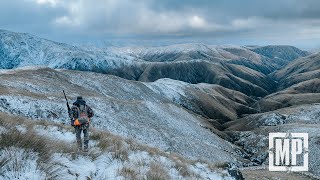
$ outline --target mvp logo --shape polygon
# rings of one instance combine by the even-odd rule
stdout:
[[[308,171],[308,133],[269,133],[269,171]]]

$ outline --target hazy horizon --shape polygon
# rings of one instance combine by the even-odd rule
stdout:
[[[181,38],[171,39],[147,39],[127,38],[121,37],[123,38],[97,39],[89,39],[85,38],[81,39],[72,39],[62,40],[58,38],[53,38],[49,36],[48,37],[39,35],[33,33],[23,32],[13,30],[5,29],[0,29],[1,30],[5,30],[10,32],[19,33],[25,33],[44,39],[52,41],[59,43],[63,43],[76,46],[83,46],[103,48],[110,47],[149,47],[166,46],[182,44],[195,44],[218,45],[228,45],[245,46],[249,47],[250,46],[263,46],[274,45],[279,46],[284,45],[293,46],[298,48],[302,50],[313,52],[317,52],[320,50],[320,46],[311,46],[305,45],[307,46],[296,44],[292,44],[278,43],[278,44],[270,42],[271,43],[264,43],[258,42],[254,44],[254,43],[247,41],[238,42],[230,41],[234,43],[230,43],[227,41],[222,41],[217,40],[217,41],[205,39],[185,39]]]

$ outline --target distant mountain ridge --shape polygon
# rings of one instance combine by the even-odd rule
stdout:
[[[288,46],[270,46],[254,48],[249,48],[244,46],[228,45],[210,45],[199,43],[184,44],[156,47],[135,47],[111,48],[79,47],[47,40],[23,33],[16,33],[4,30],[0,30],[0,68],[5,69],[11,69],[19,67],[38,65],[45,66],[56,69],[64,69],[88,71],[115,75],[126,79],[150,82],[165,78],[169,78],[194,84],[203,83],[217,84],[232,89],[236,90],[251,96],[264,96],[274,91],[277,85],[273,80],[268,77],[270,73],[276,71],[296,57],[303,57],[306,53],[294,47]],[[290,53],[290,55],[284,56],[285,53]]]
[[[269,46],[252,49],[243,46],[227,45],[208,45],[200,43],[180,44],[157,47],[136,47],[114,48],[96,48],[80,47],[52,41],[44,39],[25,33],[17,33],[4,30],[0,30],[0,56],[1,60],[0,68],[9,69],[29,65],[45,65],[54,68],[78,68],[93,71],[104,63],[110,66],[103,65],[104,68],[113,68],[116,66],[121,66],[143,61],[150,62],[159,62],[184,61],[198,59],[202,59],[214,62],[225,61],[231,61],[245,59],[259,62],[263,59],[271,62],[269,58],[279,57],[287,61],[290,61],[296,58],[308,55],[308,53],[292,46]],[[288,51],[292,52],[290,56],[283,56]]]
[[[31,65],[42,65],[54,68],[60,68],[93,71],[98,71],[104,69],[110,69],[132,63],[133,59],[132,57],[121,54],[116,54],[111,51],[95,48],[88,48],[73,46],[67,44],[54,42],[49,40],[42,39],[25,33],[17,33],[1,30],[0,31],[0,68],[5,69],[9,69]]]
[[[256,109],[258,106],[263,112],[296,105],[316,103],[320,103],[320,96],[318,88],[319,87],[320,69],[320,53],[316,53],[308,56],[296,59],[291,62],[285,66],[281,69],[270,74],[270,78],[275,79],[278,85],[275,92],[263,98],[257,103],[255,105]]]
[[[306,56],[310,54],[309,52],[301,50],[295,47],[286,45],[276,45],[278,46],[272,45],[267,45],[269,46],[260,47],[252,49],[255,52],[259,54],[276,60],[281,65],[285,65],[291,61],[298,58]]]

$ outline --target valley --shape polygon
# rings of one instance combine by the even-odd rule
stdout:
[[[68,124],[68,116],[62,91],[66,90],[68,99],[72,101],[80,94],[96,112],[93,124],[95,128],[125,138],[129,138],[167,153],[175,153],[191,160],[199,159],[216,163],[231,163],[240,168],[264,166],[268,166],[268,133],[273,132],[309,132],[310,142],[310,157],[320,157],[320,124],[319,63],[320,58],[319,53],[310,53],[291,46],[271,46],[251,47],[231,45],[181,44],[157,47],[141,47],[101,48],[73,46],[43,39],[27,34],[0,30],[0,111],[16,116],[37,120],[43,120],[60,124]],[[317,158],[309,158],[309,172],[314,176],[320,176],[320,165]]]

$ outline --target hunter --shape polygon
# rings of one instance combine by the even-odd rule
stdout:
[[[94,115],[94,113],[93,111],[86,103],[81,96],[78,96],[76,101],[74,102],[72,107],[71,110],[70,117],[72,118],[71,125],[74,126],[76,135],[77,142],[79,150],[82,150],[82,145],[81,134],[83,131],[84,137],[84,151],[87,152],[88,150],[89,136],[88,134],[90,122],[90,117],[91,119]]]

